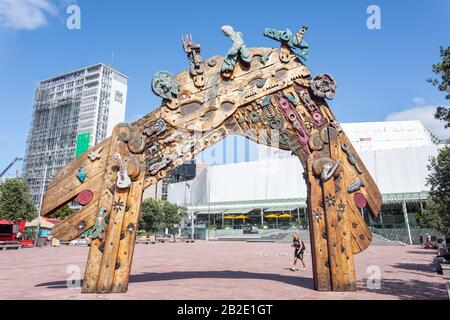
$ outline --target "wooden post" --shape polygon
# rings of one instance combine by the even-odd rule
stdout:
[[[310,231],[311,247],[314,281],[314,289],[321,291],[330,291],[332,290],[329,266],[330,266],[326,234],[326,230],[322,196],[321,187],[318,180],[314,175],[312,169],[312,160],[311,156],[308,160],[308,165],[307,169],[308,177],[307,185],[308,193],[308,210]]]
[[[118,266],[115,271],[114,274],[111,292],[118,293],[123,293],[127,291],[133,256],[139,221],[140,213],[141,201],[143,190],[143,182],[145,175],[144,164],[141,163],[142,167],[140,175],[136,182],[132,184],[128,195],[126,215],[123,221],[122,228],[122,233],[123,237],[120,242],[117,256]]]
[[[113,131],[110,141],[107,157],[107,161],[102,182],[101,183],[102,187],[100,189],[101,195],[97,206],[96,207],[97,214],[101,207],[106,209],[105,217],[109,216],[109,218],[111,224],[111,213],[113,198],[111,191],[108,187],[112,185],[114,171],[113,167],[117,164],[113,156],[116,151],[120,141],[118,140],[119,130],[117,126]],[[87,263],[86,263],[84,279],[82,287],[82,293],[96,293],[97,287],[102,259],[102,251],[104,251],[104,246],[102,247],[102,241],[97,238],[96,239],[92,239],[89,252]]]

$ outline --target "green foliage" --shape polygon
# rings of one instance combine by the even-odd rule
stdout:
[[[63,220],[65,219],[74,213],[77,210],[75,210],[71,208],[67,205],[66,205],[62,207],[55,212],[50,215],[51,218],[59,219]]]
[[[36,235],[36,227],[27,227],[22,233],[21,235],[23,240],[34,240]]]
[[[438,64],[433,64],[432,69],[434,73],[440,77],[440,79],[428,79],[427,81],[438,88],[439,91],[446,93],[445,97],[446,101],[450,99],[450,46],[446,48],[440,47],[440,56],[442,59],[442,61],[437,63]],[[450,128],[450,108],[448,107],[439,106],[435,115],[435,119],[441,120],[445,122],[445,128]]]
[[[36,217],[37,211],[35,206],[28,192],[26,182],[21,178],[16,178],[12,179],[8,179],[1,183],[0,184],[0,218],[3,218],[13,222],[23,219],[27,221],[32,221]]]
[[[427,203],[427,208],[421,218],[421,222],[427,226],[435,229],[445,235],[450,235],[450,147],[446,146],[440,150],[437,156],[432,158],[428,167],[430,173],[427,179],[427,185],[430,186],[430,194]]]
[[[187,216],[187,208],[183,206],[179,206],[168,202],[164,200],[149,199],[142,202],[141,209],[141,217],[139,225],[139,230],[154,231],[164,228],[171,228],[174,224],[178,224],[183,217]]]

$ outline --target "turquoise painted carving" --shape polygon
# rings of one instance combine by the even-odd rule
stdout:
[[[82,167],[80,167],[76,175],[77,179],[82,183],[84,183],[87,177],[87,173],[84,171]]]
[[[303,38],[308,28],[307,26],[303,26],[295,35],[288,29],[284,31],[270,28],[265,28],[263,35],[272,39],[280,42],[285,45],[289,47],[294,54],[299,58],[305,60],[308,58],[309,51],[309,47]]]
[[[103,237],[104,231],[106,227],[106,223],[104,218],[106,210],[105,208],[100,208],[100,210],[96,218],[91,238],[93,239],[97,238],[101,240]]]
[[[224,76],[231,76],[237,62],[239,57],[244,63],[250,63],[252,59],[252,55],[250,51],[246,46],[243,39],[243,33],[234,31],[233,27],[226,25],[221,27],[221,29],[225,36],[229,37],[233,43],[232,47],[229,49],[224,59],[221,70]]]
[[[163,98],[168,100],[172,100],[178,94],[179,90],[179,86],[170,72],[166,71],[159,71],[154,75],[151,86],[153,92],[157,95]]]

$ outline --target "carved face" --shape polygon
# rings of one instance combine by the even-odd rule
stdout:
[[[280,62],[281,60],[284,63],[286,63],[290,61],[290,56],[291,54],[289,50],[290,49],[282,48],[279,53]]]

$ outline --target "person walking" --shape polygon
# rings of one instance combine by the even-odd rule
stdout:
[[[306,271],[306,266],[303,260],[304,252],[306,248],[304,243],[302,239],[300,237],[298,233],[293,233],[292,235],[293,239],[292,242],[291,247],[294,247],[294,257],[293,266],[289,269],[296,272],[296,264],[299,259],[302,264],[303,268],[302,271]]]

